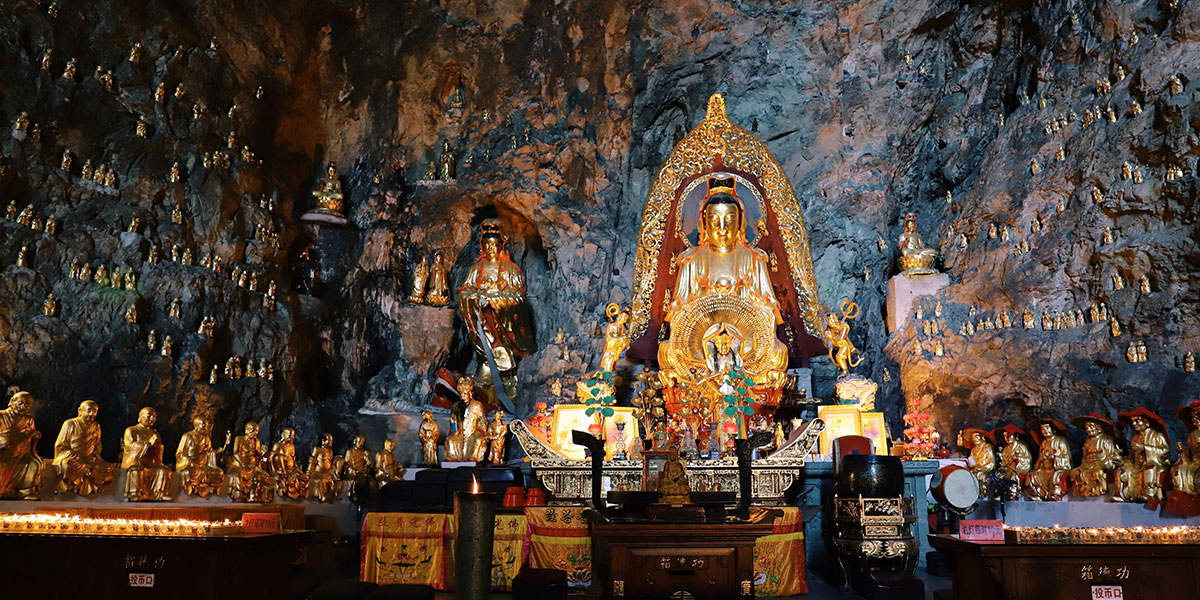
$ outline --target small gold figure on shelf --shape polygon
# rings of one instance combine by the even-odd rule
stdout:
[[[41,69],[44,71],[49,71],[52,69],[52,65],[53,49],[48,49],[43,52],[41,63]]]
[[[395,457],[395,442],[390,439],[385,439],[383,443],[383,449],[376,453],[374,461],[375,469],[375,479],[382,485],[391,481],[398,481],[402,479],[406,469]]]
[[[55,215],[48,216],[43,230],[48,235],[53,236],[56,232],[57,226],[56,219]]]
[[[169,317],[177,319],[181,318],[181,299],[177,297],[171,301],[169,312]]]
[[[171,470],[163,464],[164,448],[158,433],[154,427],[156,423],[156,411],[151,407],[143,407],[139,412],[137,424],[126,428],[123,438],[121,454],[122,468],[126,470],[124,497],[132,501],[159,501],[168,499]]]
[[[439,250],[434,253],[432,263],[429,270],[428,283],[428,288],[425,294],[425,301],[428,305],[440,307],[445,306],[449,304],[449,294],[447,276],[443,253]]]
[[[504,465],[505,449],[505,443],[508,432],[508,425],[502,421],[503,414],[500,410],[493,413],[493,420],[487,427],[487,436],[490,444],[489,461],[491,464],[500,465]]]
[[[68,62],[62,74],[62,79],[74,80],[76,76],[77,63],[77,59],[71,58]]]
[[[161,356],[171,358],[173,354],[173,341],[170,335],[164,337],[161,348]]]
[[[1147,347],[1143,341],[1137,341],[1137,362],[1142,363],[1146,362],[1147,358]]]
[[[425,285],[428,275],[427,257],[422,257],[420,261],[414,265],[412,286],[408,299],[409,304],[421,304],[424,300],[424,295]]]
[[[309,478],[297,461],[294,441],[295,437],[295,430],[290,427],[286,427],[281,430],[279,440],[272,445],[268,459],[270,471],[274,478],[276,492],[279,496],[294,499],[307,498],[309,486]]]
[[[258,437],[259,425],[252,421],[245,424],[243,434],[234,439],[228,474],[229,478],[229,496],[235,502],[268,502],[272,499],[271,480],[270,474],[263,468],[267,451]]]
[[[129,305],[124,315],[124,319],[126,323],[137,324],[137,316],[136,303],[134,303]]]
[[[84,161],[86,162],[82,168],[81,178],[89,181],[92,179],[94,172],[92,161],[89,159]]]
[[[131,48],[128,57],[129,62],[137,64],[140,60],[141,56],[143,47],[141,43],[137,41]]]
[[[428,411],[422,411],[422,421],[419,430],[419,441],[421,442],[422,454],[422,466],[437,466],[439,463],[437,456],[437,449],[440,432],[436,423],[433,419],[432,413]]]
[[[1140,406],[1134,410],[1118,414],[1121,423],[1129,426],[1135,431],[1130,441],[1130,453],[1116,470],[1114,476],[1117,487],[1114,497],[1114,501],[1145,502],[1152,499],[1159,500],[1163,499],[1162,480],[1169,467],[1169,441],[1165,434],[1166,429],[1165,424],[1156,414]]]
[[[1177,75],[1172,75],[1168,81],[1170,93],[1173,95],[1180,94],[1183,90],[1182,82]]]
[[[100,454],[102,448],[100,425],[95,421],[99,408],[97,402],[86,400],[79,405],[77,417],[69,419],[63,423],[55,443],[55,456],[53,460],[53,472],[58,481],[57,488],[58,493],[70,492],[82,496],[90,496],[104,489],[111,484],[113,477],[113,465],[101,459]]]
[[[313,448],[309,459],[308,470],[310,497],[326,503],[331,502],[339,496],[339,483],[342,464],[342,459],[333,455],[333,436],[329,434],[322,434],[319,446]]]
[[[172,183],[179,183],[181,179],[181,170],[180,163],[177,161],[173,163],[170,171],[169,180]]]
[[[73,158],[71,153],[68,149],[64,149],[62,155],[61,154],[60,167],[61,169],[69,173],[72,163]]]
[[[437,180],[437,169],[436,165],[434,161],[430,161],[430,162],[424,174],[423,181],[433,181]]]
[[[1125,283],[1123,278],[1119,271],[1114,271],[1111,277],[1114,291],[1124,290]]]
[[[139,137],[146,138],[148,137],[148,124],[146,121],[144,116],[139,116],[136,126],[136,133]]]
[[[1148,294],[1152,293],[1150,281],[1147,275],[1143,273],[1139,280],[1139,289],[1141,294]]]
[[[324,176],[320,179],[312,194],[316,201],[316,207],[313,211],[343,218],[344,198],[338,174],[336,162],[329,162]]]
[[[1195,362],[1195,357],[1193,352],[1189,351],[1184,354],[1183,361],[1183,367],[1184,371],[1190,373],[1196,371]]]
[[[1066,476],[1071,467],[1071,454],[1069,445],[1065,436],[1066,428],[1053,419],[1047,418],[1039,418],[1029,422],[1029,429],[1035,440],[1039,442],[1039,455],[1036,468],[1028,476],[1028,494],[1031,499],[1038,500],[1059,501],[1067,492],[1067,481]]]
[[[690,489],[685,467],[680,459],[678,448],[671,446],[668,450],[668,457],[663,469],[659,474],[657,487],[659,503],[676,505],[687,504],[690,500]]]
[[[438,174],[440,179],[444,181],[454,180],[456,175],[455,170],[455,159],[453,153],[451,152],[448,140],[444,140],[441,154],[438,159]]]
[[[179,448],[175,450],[175,471],[184,484],[184,492],[190,496],[208,497],[221,492],[221,485],[224,479],[224,472],[217,466],[218,458],[229,444],[229,432],[226,432],[226,442],[219,448],[212,448],[212,423],[203,416],[196,416],[192,421],[192,431],[183,434],[179,439]]]
[[[1084,429],[1087,436],[1082,448],[1080,465],[1070,471],[1071,491],[1072,495],[1082,497],[1092,497],[1103,496],[1108,493],[1110,474],[1121,461],[1120,451],[1115,441],[1115,427],[1110,420],[1096,413],[1073,418],[1074,425]]]
[[[42,309],[43,315],[52,317],[58,315],[59,304],[53,293],[51,292],[44,301]]]
[[[29,392],[18,391],[9,398],[7,408],[0,411],[0,439],[3,443],[0,447],[0,498],[14,498],[30,500],[40,499],[41,486],[46,460],[38,455],[36,447],[42,435],[36,429],[35,423],[30,411],[35,399]]]
[[[1031,160],[1030,167],[1030,173],[1033,175],[1037,175],[1041,172],[1042,168],[1037,158],[1036,157]]]
[[[178,100],[182,100],[186,94],[185,87],[181,81],[176,87],[174,93],[174,97]]]
[[[1113,337],[1117,337],[1121,335],[1121,328],[1119,322],[1115,316],[1109,320],[1111,334]]]

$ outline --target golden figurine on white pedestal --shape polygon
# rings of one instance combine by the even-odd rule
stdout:
[[[487,436],[489,443],[489,463],[497,465],[504,465],[506,435],[508,434],[508,425],[502,421],[503,413],[500,411],[494,411],[491,423],[487,425]]]
[[[1134,433],[1130,441],[1130,453],[1115,471],[1114,480],[1118,486],[1113,499],[1119,501],[1139,502],[1158,501],[1163,499],[1163,487],[1169,467],[1169,442],[1165,434],[1165,424],[1159,416],[1143,407],[1139,407],[1132,411],[1119,413],[1119,420],[1133,429]]]
[[[385,439],[383,443],[383,449],[376,453],[374,462],[375,470],[375,478],[381,485],[391,481],[397,481],[403,479],[405,468],[395,457],[395,442],[390,439]]]
[[[344,197],[338,176],[337,163],[329,162],[326,168],[325,175],[320,179],[316,188],[312,192],[316,205],[312,212],[320,213],[344,219]]]
[[[329,503],[338,497],[340,490],[340,474],[342,466],[342,457],[335,457],[333,450],[333,436],[329,434],[322,434],[319,446],[313,448],[309,459],[308,470],[310,497],[314,498],[321,502]]]
[[[243,434],[234,439],[230,463],[228,471],[230,499],[236,502],[269,502],[272,498],[271,481],[270,474],[262,467],[265,460],[266,450],[259,438],[259,426],[254,422],[247,422]]]
[[[186,495],[204,497],[219,493],[225,474],[218,466],[218,457],[224,452],[230,441],[230,433],[226,432],[225,443],[219,448],[213,448],[211,438],[212,425],[208,417],[198,416],[192,419],[193,428],[181,436],[176,455],[175,469],[182,481],[182,490]]]
[[[1109,488],[1109,475],[1121,461],[1120,451],[1115,441],[1115,427],[1110,420],[1096,413],[1074,418],[1073,423],[1085,430],[1087,437],[1082,448],[1080,465],[1070,471],[1071,491],[1072,495],[1082,497],[1094,497],[1107,495]]]
[[[279,440],[272,445],[268,458],[269,469],[275,481],[276,493],[280,496],[295,499],[308,497],[309,479],[301,465],[297,462],[294,442],[295,436],[295,430],[290,427],[286,427],[281,430]]]
[[[55,444],[55,456],[52,463],[54,472],[58,480],[57,489],[58,493],[70,492],[83,496],[90,496],[104,489],[111,484],[113,477],[113,465],[101,459],[100,454],[102,448],[100,426],[95,421],[99,408],[97,402],[86,400],[79,405],[77,417],[64,421]]]
[[[139,412],[138,423],[125,429],[122,444],[122,460],[121,467],[126,470],[126,479],[124,489],[124,498],[133,501],[160,501],[168,499],[171,477],[171,470],[163,464],[164,447],[155,426],[157,417],[155,409],[144,406]]]
[[[917,276],[937,273],[932,268],[937,256],[937,250],[927,247],[916,231],[916,218],[913,213],[909,213],[904,217],[903,232],[898,239],[898,246],[900,250],[899,264],[902,274],[909,276]]]
[[[41,483],[46,461],[36,453],[36,445],[42,435],[36,430],[34,420],[30,413],[34,400],[30,392],[18,391],[10,397],[7,408],[0,411],[0,498],[13,498],[36,500],[40,498]]]
[[[1066,475],[1071,468],[1071,454],[1068,442],[1065,436],[1066,429],[1054,419],[1040,418],[1030,421],[1029,428],[1031,434],[1039,443],[1039,455],[1036,468],[1028,475],[1028,494],[1031,500],[1060,501],[1067,492],[1067,484]]]
[[[419,439],[421,443],[422,453],[422,466],[437,466],[439,463],[437,456],[437,449],[440,432],[436,423],[433,419],[432,413],[428,411],[422,411],[422,421],[419,430]]]

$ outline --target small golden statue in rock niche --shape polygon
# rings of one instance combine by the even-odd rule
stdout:
[[[409,304],[421,304],[424,300],[425,286],[428,275],[428,266],[426,257],[421,257],[420,261],[414,265],[412,286],[408,299]]]
[[[916,219],[914,213],[908,213],[903,224],[903,233],[899,236],[898,245],[900,250],[899,265],[903,275],[912,277],[933,274],[936,272],[931,268],[937,256],[936,250],[927,247],[916,231]]]
[[[1082,497],[1095,497],[1107,495],[1109,489],[1109,474],[1120,464],[1121,457],[1119,449],[1115,441],[1115,427],[1110,420],[1096,413],[1073,418],[1073,423],[1085,430],[1087,437],[1082,448],[1080,465],[1069,472],[1072,495]]]
[[[385,439],[383,443],[383,449],[376,453],[374,462],[375,470],[375,478],[381,485],[388,482],[401,480],[406,469],[395,457],[395,442],[390,439]]]
[[[336,162],[329,162],[326,168],[325,174],[319,181],[312,194],[316,202],[315,212],[326,214],[337,217],[344,218],[344,197],[338,175]]]
[[[331,434],[323,434],[319,446],[313,448],[310,457],[308,467],[308,473],[310,489],[310,496],[322,502],[328,503],[336,499],[339,493],[339,483],[342,464],[342,458],[333,456],[333,438]]]
[[[664,504],[678,505],[687,504],[690,500],[690,488],[685,467],[679,458],[679,449],[673,446],[668,449],[668,459],[658,477],[657,488],[659,503]]]
[[[211,439],[212,426],[210,420],[203,416],[197,416],[192,419],[193,428],[181,436],[176,455],[175,469],[182,481],[182,490],[186,495],[204,497],[219,493],[225,474],[218,466],[219,458],[230,442],[230,434],[227,430],[224,444],[219,448],[214,448]]]
[[[286,427],[281,430],[279,440],[272,445],[268,458],[268,465],[275,482],[276,493],[280,496],[295,499],[305,498],[308,494],[309,478],[297,461],[294,441],[295,437],[295,430],[290,427]]]
[[[74,80],[76,76],[77,64],[77,58],[71,58],[68,62],[62,74],[62,79]]]
[[[829,345],[829,355],[831,360],[839,369],[843,377],[849,374],[849,369],[858,365],[862,360],[861,354],[848,338],[849,326],[847,321],[858,316],[860,310],[857,303],[847,300],[842,303],[840,312],[832,312],[828,306],[822,305],[820,309],[826,320],[826,341]],[[858,360],[852,360],[855,354],[859,355]]]
[[[55,455],[53,461],[53,472],[58,481],[57,488],[58,493],[70,492],[82,496],[90,496],[108,487],[113,480],[113,465],[101,459],[100,454],[102,447],[100,426],[95,420],[99,410],[98,403],[86,399],[79,406],[77,416],[64,422],[55,443]]]
[[[418,435],[422,450],[422,465],[427,466],[437,466],[439,463],[437,456],[437,449],[440,432],[438,426],[434,420],[431,412],[427,411],[422,411],[422,421],[420,426]]]
[[[425,294],[425,303],[432,306],[442,307],[449,304],[449,294],[446,267],[444,263],[444,257],[443,252],[439,250],[434,253],[432,263],[429,269],[428,284],[427,290]]]
[[[438,159],[438,175],[441,180],[446,181],[454,180],[456,175],[455,170],[455,158],[450,148],[448,140],[444,140],[441,153]]]
[[[487,427],[487,436],[490,444],[489,455],[489,463],[503,466],[504,462],[506,437],[509,431],[508,424],[503,422],[503,414],[500,410],[493,413],[493,419]]]
[[[59,307],[59,304],[52,291],[47,297],[43,304],[42,311],[44,316],[57,316]]]
[[[167,499],[169,492],[170,476],[171,470],[163,464],[164,448],[155,426],[156,422],[156,411],[151,407],[143,407],[139,412],[137,424],[129,427],[124,432],[121,455],[122,459],[121,467],[126,470],[124,495],[127,500],[136,501],[159,501]]]
[[[229,469],[229,492],[231,500],[238,502],[269,502],[273,495],[270,486],[271,480],[270,475],[263,467],[266,451],[258,437],[260,427],[254,422],[246,422],[243,434],[234,439]]]
[[[1165,424],[1159,416],[1143,407],[1139,407],[1134,410],[1118,414],[1120,421],[1133,429],[1134,434],[1130,440],[1130,453],[1117,468],[1113,478],[1117,488],[1113,500],[1118,501],[1143,502],[1163,499],[1162,480],[1169,467],[1169,442],[1165,434]]]
[[[1054,419],[1040,418],[1029,422],[1029,429],[1034,438],[1039,442],[1039,455],[1036,468],[1028,475],[1028,494],[1031,499],[1038,500],[1059,501],[1067,492],[1067,481],[1066,476],[1071,467],[1071,454],[1068,442],[1065,436],[1066,429]]]
[[[605,344],[600,361],[600,370],[605,371],[614,371],[616,362],[620,359],[621,354],[629,347],[628,326],[630,315],[628,308],[623,310],[617,303],[611,303],[606,306],[605,312],[609,322],[604,331]]]
[[[0,498],[13,498],[33,500],[39,499],[42,479],[46,461],[37,454],[36,446],[41,436],[30,413],[35,398],[28,392],[18,391],[10,397],[7,408],[0,411],[0,439],[3,443],[0,447]]]

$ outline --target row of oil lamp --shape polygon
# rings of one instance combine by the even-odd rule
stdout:
[[[204,537],[224,535],[239,530],[241,526],[241,521],[204,521],[184,519],[136,519],[84,517],[73,515],[24,513],[0,515],[0,533],[21,534],[98,535],[189,537]]]
[[[1062,527],[1056,525],[1032,527],[1005,527],[1006,541],[1019,544],[1200,544],[1200,527],[1188,526],[1136,527]]]

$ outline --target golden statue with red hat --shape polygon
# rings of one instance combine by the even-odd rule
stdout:
[[[1170,446],[1166,433],[1165,423],[1161,417],[1143,407],[1138,407],[1133,411],[1118,413],[1119,421],[1133,429],[1134,433],[1130,440],[1130,453],[1116,470],[1114,478],[1117,486],[1114,501],[1145,502],[1155,505],[1163,499],[1163,489],[1167,479]]]
[[[970,454],[967,463],[967,468],[976,478],[979,482],[980,498],[988,497],[988,483],[991,475],[997,466],[997,457],[993,437],[991,433],[978,428],[968,428],[960,432],[960,446],[969,450]]]
[[[1000,454],[999,475],[1002,480],[1009,482],[1003,494],[1004,499],[1017,500],[1027,479],[1027,474],[1032,470],[1032,453],[1025,441],[1025,432],[1015,424],[1009,424],[992,431],[993,438],[1002,444],[1002,449]]]
[[[1039,455],[1036,468],[1028,475],[1028,496],[1033,500],[1057,501],[1062,499],[1068,491],[1067,473],[1071,468],[1071,452],[1066,436],[1066,429],[1062,424],[1051,418],[1038,418],[1027,423],[1030,433],[1039,445]]]
[[[1121,461],[1120,451],[1115,440],[1115,427],[1111,420],[1096,413],[1082,416],[1076,417],[1071,422],[1084,430],[1087,436],[1082,448],[1081,464],[1070,472],[1072,495],[1082,497],[1094,497],[1107,495],[1109,488],[1109,475]]]

